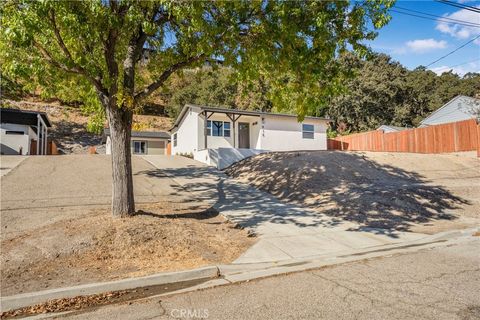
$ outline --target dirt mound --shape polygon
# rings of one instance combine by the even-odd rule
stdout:
[[[430,233],[454,227],[463,227],[470,224],[472,219],[480,218],[480,161],[475,157],[452,155],[433,155],[393,153],[341,152],[295,152],[262,154],[236,164],[226,170],[226,174],[253,185],[276,196],[282,200],[311,208],[321,213],[358,223],[361,228],[369,227]]]

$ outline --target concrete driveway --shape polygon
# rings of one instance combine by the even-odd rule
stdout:
[[[237,182],[229,178],[222,172],[193,160],[182,157],[156,156],[142,157],[158,169],[143,173],[160,178],[167,176],[187,190],[194,193],[195,197],[210,202],[213,207],[228,218],[255,233],[258,237],[258,242],[234,263],[254,263],[319,257],[329,255],[333,253],[339,254],[351,252],[359,249],[378,247],[426,238],[425,234],[386,231],[382,229],[362,229],[362,231],[354,231],[358,226],[350,222],[321,215],[312,211],[281,202],[271,195],[248,185]]]
[[[64,219],[66,211],[72,219],[94,208],[110,208],[112,182],[111,173],[111,160],[109,156],[103,155],[69,155],[67,156],[36,156],[17,158],[1,157],[2,167],[9,168],[5,175],[1,179],[1,218],[2,233],[15,232],[33,225],[37,226],[51,223],[57,219]],[[186,193],[181,187],[167,176],[152,176],[145,173],[157,169],[140,157],[134,156],[133,161],[135,196],[136,203],[152,203],[162,201],[180,202],[191,201],[191,194]],[[44,221],[47,216],[49,221]]]

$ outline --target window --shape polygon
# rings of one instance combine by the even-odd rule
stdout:
[[[207,123],[207,136],[219,136],[230,137],[231,135],[231,127],[230,122],[216,121],[212,121],[208,120]]]
[[[224,137],[230,137],[230,122],[224,122]]]
[[[134,145],[134,154],[146,154],[147,148],[147,142],[145,141],[133,141]]]
[[[5,133],[8,135],[23,135],[25,134],[24,131],[6,131]]]
[[[306,124],[302,124],[302,135],[303,139],[314,139],[314,125]]]
[[[177,145],[177,133],[174,133],[173,136],[173,146],[176,147]]]
[[[207,123],[207,136],[211,136],[212,121],[208,120]]]

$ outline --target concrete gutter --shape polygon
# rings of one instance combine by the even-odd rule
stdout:
[[[440,233],[418,240],[364,249],[353,250],[348,253],[341,253],[310,257],[306,259],[294,259],[277,262],[246,263],[211,266],[185,271],[162,273],[149,276],[106,282],[89,284],[66,288],[61,288],[11,296],[1,297],[1,311],[7,311],[46,302],[50,300],[64,298],[90,295],[114,291],[129,290],[166,284],[173,284],[193,280],[205,280],[205,282],[189,287],[139,299],[150,299],[157,296],[163,296],[181,293],[269,277],[310,270],[339,264],[380,257],[395,254],[402,254],[441,246],[445,246],[467,241],[479,241],[480,237],[474,237],[474,234],[479,232],[480,228],[471,228],[471,229],[448,231]]]
[[[185,271],[161,273],[144,277],[132,278],[115,281],[88,284],[71,287],[40,291],[31,293],[20,294],[1,298],[1,308],[2,312],[46,302],[50,300],[65,298],[71,298],[79,296],[84,296],[114,291],[127,290],[166,284],[170,284],[187,281],[198,280],[207,280],[219,277],[219,269],[215,266],[208,266],[206,267]]]

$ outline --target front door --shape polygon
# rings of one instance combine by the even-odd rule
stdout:
[[[239,122],[239,148],[246,148],[246,149],[250,148],[249,137],[249,123],[247,123]]]

